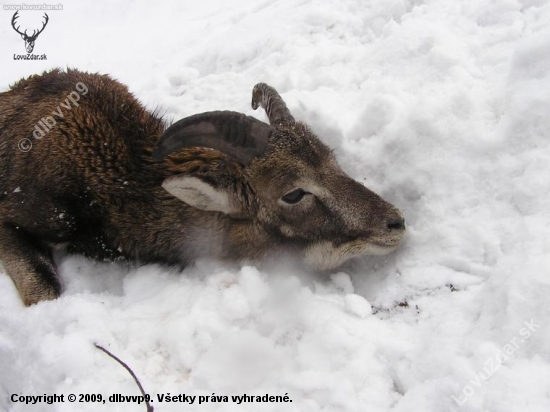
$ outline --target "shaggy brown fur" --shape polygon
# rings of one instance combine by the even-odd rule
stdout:
[[[152,160],[153,148],[165,130],[163,122],[156,114],[148,112],[123,85],[106,75],[90,74],[74,70],[53,70],[21,80],[0,96],[0,258],[26,305],[59,296],[61,288],[51,254],[54,247],[66,245],[70,253],[81,253],[96,259],[126,258],[184,266],[203,255],[221,259],[255,259],[282,251],[291,251],[317,267],[330,267],[356,255],[373,252],[373,245],[390,250],[400,242],[404,231],[403,221],[396,209],[345,175],[337,165],[330,150],[301,123],[286,123],[266,128],[266,149],[254,154],[252,163],[239,161],[238,155],[198,145],[174,152],[161,161]],[[39,121],[57,112],[78,83],[84,84],[88,91],[69,109],[61,108],[62,117],[54,116],[56,123],[39,141],[32,135]],[[301,187],[307,195],[296,204],[286,204],[284,195]],[[21,139],[29,139],[33,145],[31,151],[23,152],[17,147]],[[214,116],[220,123],[234,121],[226,112],[216,112]],[[204,127],[204,120],[197,130],[216,130],[214,126]],[[319,253],[334,254],[329,258],[316,258]],[[280,115],[281,110],[269,108]]]

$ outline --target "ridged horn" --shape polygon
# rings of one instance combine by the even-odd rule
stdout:
[[[180,120],[171,125],[161,136],[155,145],[152,156],[154,160],[162,160],[171,153],[189,147],[204,147],[211,148],[236,157],[243,165],[248,165],[254,158],[263,154],[267,147],[267,141],[273,129],[268,125],[254,118],[240,113],[229,111],[214,111],[194,115]]]
[[[251,106],[255,111],[260,105],[265,110],[271,125],[274,125],[282,123],[294,123],[295,121],[293,117],[290,113],[285,103],[277,91],[272,87],[264,83],[259,83],[254,86],[252,94],[252,101]]]

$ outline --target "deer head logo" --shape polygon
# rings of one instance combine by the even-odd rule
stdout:
[[[12,18],[12,26],[17,33],[19,33],[25,42],[26,51],[29,55],[33,51],[35,42],[39,34],[43,31],[47,24],[49,20],[48,16],[45,12],[45,20],[41,29],[37,31],[38,30],[33,30],[33,35],[27,35],[27,29],[22,33],[19,29],[20,26],[15,27],[16,20],[19,16],[17,10]]]

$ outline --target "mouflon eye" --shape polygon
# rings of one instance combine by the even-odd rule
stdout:
[[[289,204],[293,204],[297,203],[302,200],[302,198],[308,193],[303,190],[299,188],[288,193],[282,197],[283,201]]]

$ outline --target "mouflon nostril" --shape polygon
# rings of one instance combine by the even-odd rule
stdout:
[[[405,227],[405,223],[404,218],[400,216],[395,216],[397,217],[391,218],[389,219],[387,223],[387,228],[390,230],[403,230]]]

